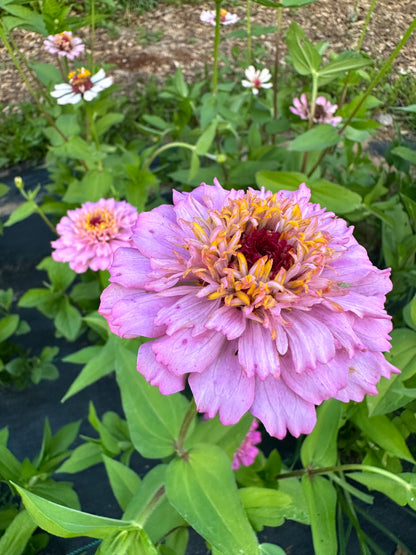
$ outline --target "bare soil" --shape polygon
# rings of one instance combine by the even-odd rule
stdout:
[[[117,25],[118,37],[111,36],[109,29],[98,28],[95,35],[94,58],[99,63],[112,64],[109,73],[113,75],[116,81],[129,89],[151,76],[163,78],[173,73],[179,65],[189,81],[203,72],[205,66],[211,67],[214,27],[200,21],[201,9],[213,9],[214,2],[186,4],[180,7],[161,4],[158,8],[139,16],[127,12]],[[284,10],[283,21],[283,32],[293,20],[302,25],[311,40],[328,42],[331,50],[338,52],[355,47],[360,36],[371,0],[321,0],[298,10]],[[378,65],[391,54],[416,14],[416,0],[378,0],[361,49],[371,55]],[[8,110],[8,104],[31,98],[19,76],[6,49],[0,46],[0,101]],[[43,50],[43,37],[23,30],[15,30],[13,34],[16,42],[29,60],[44,61],[53,61],[53,57]],[[414,33],[396,60],[394,68],[396,72],[416,74],[416,33]],[[222,27],[223,40],[220,51],[229,58],[232,46],[239,41],[226,37],[228,32],[245,26],[245,1],[240,6],[229,7],[229,11],[240,15],[240,21],[234,26]],[[273,26],[277,20],[275,10],[251,2],[252,25]],[[275,47],[275,36],[271,33],[259,37],[272,66]],[[92,46],[89,35],[80,31],[88,47]]]

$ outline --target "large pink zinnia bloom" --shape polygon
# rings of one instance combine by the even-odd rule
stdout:
[[[83,273],[89,268],[95,271],[108,269],[111,263],[114,251],[121,246],[133,246],[134,244],[131,239],[134,225],[138,217],[137,209],[124,201],[119,202],[111,199],[100,199],[97,203],[87,202],[78,209],[68,211],[66,216],[61,219],[56,228],[60,238],[50,244],[53,248],[52,257],[55,261],[68,262],[70,266],[76,273]]]
[[[122,337],[146,336],[155,339],[142,345],[138,352],[137,368],[151,384],[158,386],[163,395],[183,390],[187,377],[199,411],[213,417],[217,412],[223,425],[234,424],[248,411],[262,422],[271,436],[283,438],[288,430],[295,436],[312,431],[316,421],[315,406],[332,397],[345,401],[361,401],[366,394],[377,394],[376,383],[397,370],[386,361],[382,353],[389,350],[390,319],[384,309],[385,295],[391,289],[390,270],[378,270],[369,260],[365,249],[357,243],[345,221],[310,201],[310,191],[303,183],[296,192],[282,191],[275,194],[264,190],[224,190],[215,179],[214,186],[203,184],[190,193],[174,192],[174,205],[163,205],[139,215],[132,239],[134,247],[117,249],[110,271],[112,284],[103,291],[99,312],[108,320],[111,331]]]

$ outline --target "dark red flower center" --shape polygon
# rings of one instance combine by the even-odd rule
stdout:
[[[93,216],[89,221],[89,224],[93,227],[99,226],[103,221],[103,220],[100,215],[95,215],[97,216]]]
[[[93,84],[89,76],[77,75],[71,80],[71,84],[73,92],[78,94],[79,93],[83,94],[86,91],[92,88]]]
[[[290,253],[291,247],[285,239],[281,239],[281,234],[264,228],[262,229],[253,229],[247,233],[243,233],[240,251],[245,257],[249,268],[258,260],[264,256],[273,261],[271,279],[273,279],[282,267],[287,270],[293,264],[293,259]]]

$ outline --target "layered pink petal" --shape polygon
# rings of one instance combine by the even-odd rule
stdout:
[[[280,367],[279,358],[276,346],[269,331],[258,323],[248,319],[245,331],[240,337],[238,341],[238,359],[244,371],[249,378],[257,375],[260,380],[264,380],[268,375],[278,377],[280,373]]]
[[[246,319],[242,311],[236,308],[223,305],[216,309],[210,316],[205,325],[206,329],[213,329],[225,335],[229,341],[241,336],[246,327]]]
[[[137,364],[137,369],[146,379],[152,386],[157,386],[162,394],[167,395],[178,392],[184,389],[185,383],[185,376],[176,375],[167,370],[164,366],[158,363],[153,352],[151,343],[148,342],[140,346],[138,353]]]
[[[151,268],[149,259],[145,257],[135,248],[130,248],[125,247],[117,249],[114,254],[113,261],[110,270],[111,275],[110,280],[112,283],[116,283],[127,288],[144,288],[149,279],[148,275],[151,271]]]

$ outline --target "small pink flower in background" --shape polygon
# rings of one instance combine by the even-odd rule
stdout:
[[[132,246],[131,236],[133,228],[137,220],[138,214],[136,208],[124,201],[119,202],[112,199],[102,199],[95,203],[87,202],[78,209],[68,211],[66,216],[61,219],[57,226],[57,231],[60,237],[51,243],[53,248],[52,257],[55,261],[68,262],[70,266],[76,273],[83,273],[89,268],[95,271],[108,269],[111,263],[114,251],[121,246]]]
[[[221,8],[220,13],[220,24],[224,25],[228,25],[236,23],[240,18],[235,14],[231,14],[226,10]],[[203,10],[200,16],[200,20],[203,22],[208,23],[214,26],[216,25],[216,12],[211,10]]]
[[[232,463],[232,469],[237,470],[241,466],[250,466],[254,461],[259,451],[255,445],[261,442],[262,439],[260,431],[257,430],[258,426],[258,422],[254,419],[251,426],[249,431],[241,444],[234,455]]]
[[[313,120],[316,123],[327,123],[336,126],[342,121],[342,117],[334,115],[338,107],[336,104],[333,104],[323,96],[319,96],[316,100],[315,107],[315,112]],[[303,93],[300,98],[295,98],[293,101],[293,105],[289,108],[294,114],[298,115],[301,119],[308,120],[310,115],[310,107],[305,94]]]
[[[111,331],[122,337],[146,336],[154,340],[139,346],[137,370],[165,395],[183,390],[187,378],[199,411],[212,418],[217,414],[224,425],[235,424],[247,411],[262,422],[270,435],[283,439],[288,431],[295,436],[313,431],[316,420],[315,406],[330,398],[359,401],[367,394],[376,394],[378,380],[398,371],[381,354],[390,349],[391,320],[384,309],[385,295],[392,287],[389,269],[381,270],[372,265],[364,248],[358,244],[346,222],[310,201],[310,190],[303,184],[295,191],[227,190],[214,179],[214,186],[202,184],[190,193],[173,192],[173,205],[162,205],[139,215],[132,237],[133,247],[117,249],[110,270],[112,283],[102,293],[99,311],[108,321]]]
[[[83,67],[79,70],[72,72],[68,75],[69,83],[55,84],[55,90],[51,92],[51,96],[57,99],[58,104],[77,104],[82,98],[86,101],[90,101],[97,97],[100,92],[111,86],[113,82],[112,77],[106,77],[103,69],[101,69],[92,77],[90,72]]]
[[[59,56],[63,56],[71,60],[79,56],[84,50],[85,46],[80,38],[74,37],[72,36],[72,32],[68,31],[64,31],[55,35],[49,35],[44,41],[44,49],[53,54],[58,54]]]
[[[268,69],[256,70],[254,66],[250,65],[245,71],[245,75],[247,79],[243,79],[241,83],[243,87],[250,88],[252,89],[253,94],[257,95],[261,87],[267,89],[273,87],[272,83],[270,83],[271,75]]]

